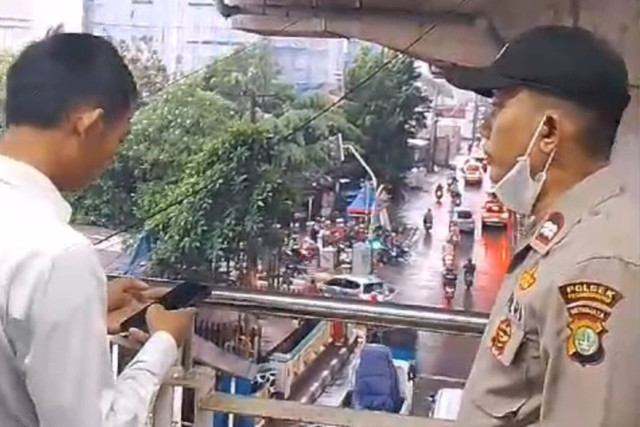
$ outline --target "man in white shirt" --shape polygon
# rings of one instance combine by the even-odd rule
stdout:
[[[138,355],[115,382],[111,373],[107,337],[107,320],[112,330],[117,329],[120,319],[115,317],[133,306],[144,285],[126,280],[107,287],[105,276],[91,244],[69,226],[70,208],[60,193],[82,189],[107,166],[127,134],[129,118],[137,95],[135,80],[114,47],[104,39],[86,34],[58,34],[28,46],[10,68],[7,77],[6,118],[8,129],[0,143],[0,426],[5,427],[134,427],[144,423],[152,398],[167,371],[177,358],[178,347],[184,340],[194,314],[191,310],[168,312],[156,304],[146,314],[151,336]]]

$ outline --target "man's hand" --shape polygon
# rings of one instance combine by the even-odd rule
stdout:
[[[143,292],[148,291],[149,287],[147,284],[139,280],[132,278],[119,278],[111,281],[107,287],[107,313],[112,312],[124,308],[131,304],[133,300],[141,302],[145,300]]]
[[[151,288],[145,283],[139,280],[131,278],[118,278],[109,283],[107,289],[107,325],[109,334],[113,334],[121,332],[120,326],[122,322],[145,306],[160,299],[170,289],[166,288]]]
[[[169,311],[157,303],[147,308],[146,317],[147,324],[151,334],[160,331],[165,331],[171,335],[179,347],[183,344],[189,334],[197,310],[193,308]]]

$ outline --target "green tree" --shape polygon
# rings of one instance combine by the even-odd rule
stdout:
[[[7,51],[0,51],[0,134],[5,126],[5,111],[6,89],[6,76],[10,65],[13,61],[15,59],[15,55]]]
[[[258,250],[281,242],[274,225],[289,225],[294,210],[300,205],[309,186],[322,178],[333,161],[336,149],[335,134],[342,133],[348,140],[361,141],[362,134],[339,110],[319,115],[328,105],[328,100],[321,97],[296,98],[291,87],[279,83],[277,69],[263,48],[244,50],[231,57],[217,60],[200,76],[189,78],[153,97],[147,105],[137,111],[132,121],[130,134],[113,167],[96,183],[74,199],[77,220],[114,228],[135,224],[151,229],[159,242],[154,254],[155,273],[164,276],[192,276],[211,278],[213,264],[221,257],[234,258],[234,263],[246,276],[242,283],[254,283]],[[245,97],[246,93],[265,96]],[[175,202],[176,206],[161,210]]]
[[[208,142],[188,166],[177,183],[155,188],[142,196],[141,215],[149,215],[160,205],[177,201],[181,202],[148,222],[148,226],[159,238],[159,243],[154,253],[154,263],[161,275],[205,277],[212,275],[211,266],[220,254],[238,254],[248,247],[254,248],[259,239],[275,224],[289,217],[291,208],[290,195],[283,179],[281,165],[277,158],[277,144],[266,127],[238,120],[222,136]],[[247,260],[247,269],[256,262]]]
[[[224,98],[234,103],[239,112],[254,121],[258,119],[257,115],[281,115],[284,111],[286,106],[295,100],[295,94],[291,86],[280,82],[279,77],[280,72],[277,65],[273,59],[268,44],[264,43],[248,48],[244,47],[237,50],[227,58],[223,58],[214,62],[207,68],[203,78],[204,89],[217,93]]]
[[[115,42],[116,46],[128,65],[136,81],[140,97],[140,106],[146,105],[150,100],[154,96],[160,92],[169,84],[170,76],[161,58],[156,50],[152,47],[152,40],[148,37],[142,37],[131,42],[122,40]]]
[[[388,50],[376,51],[364,47],[358,54],[353,66],[347,72],[346,89],[351,90],[362,81],[382,67],[380,71],[364,85],[350,94],[343,107],[348,120],[362,131],[364,139],[361,145],[365,157],[381,182],[396,186],[401,184],[404,175],[411,165],[411,152],[408,146],[408,139],[414,137],[420,128],[424,126],[425,118],[424,108],[429,102],[429,98],[417,84],[421,76],[412,58],[401,56],[383,68],[384,63],[399,54]]]
[[[215,94],[203,91],[193,82],[186,82],[168,90],[159,99],[138,111],[132,120],[129,135],[113,164],[99,180],[73,199],[75,221],[119,229],[134,224],[143,225],[143,219],[136,211],[138,200],[144,192],[154,187],[160,188],[169,183],[176,182],[193,159],[202,149],[205,143],[223,131],[228,121],[235,116],[232,105]]]

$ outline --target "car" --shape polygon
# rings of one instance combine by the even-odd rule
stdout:
[[[319,285],[318,289],[324,296],[336,296],[373,301],[385,301],[391,299],[398,292],[395,288],[383,282],[378,278],[374,276],[338,275]]]
[[[466,185],[481,185],[483,178],[483,173],[482,164],[472,160],[467,162],[462,168],[464,180]]]
[[[494,192],[490,191],[488,194],[488,198],[482,209],[482,226],[506,227],[509,220],[509,214],[507,210],[498,199]]]
[[[488,164],[486,154],[481,150],[476,150],[471,154],[470,159],[480,164],[482,168],[483,172],[487,172],[488,168]]]
[[[470,209],[457,207],[453,210],[452,217],[451,221],[456,223],[458,227],[461,232],[473,233],[475,230],[475,219],[473,213]]]

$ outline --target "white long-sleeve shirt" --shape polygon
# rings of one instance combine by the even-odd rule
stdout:
[[[137,427],[144,424],[151,400],[167,371],[177,358],[177,346],[172,337],[164,332],[154,334],[123,373],[114,382],[111,368],[106,327],[106,279],[90,241],[69,226],[70,208],[49,179],[32,167],[0,155],[0,426],[5,427]]]

